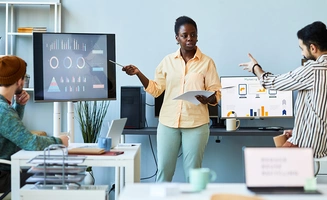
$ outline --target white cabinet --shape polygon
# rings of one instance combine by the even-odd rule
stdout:
[[[51,200],[70,200],[74,199],[83,200],[88,200],[92,199],[99,200],[109,200],[109,189],[107,185],[83,185],[78,189],[70,189],[72,190],[66,189],[67,190],[60,189],[62,190],[55,189],[49,188],[51,189],[38,189],[33,185],[24,185],[20,190],[20,196],[21,200],[46,200],[44,199]]]
[[[29,91],[32,91],[33,83],[34,82],[33,75],[33,48],[32,33],[26,33],[18,32],[18,27],[29,27],[33,28],[38,27],[46,27],[46,31],[51,32],[61,32],[61,5],[60,0],[50,0],[46,2],[41,1],[1,1],[0,4],[5,4],[5,8],[6,12],[5,17],[5,55],[16,55],[20,57],[26,61],[28,65],[27,69],[27,73],[31,76],[29,87],[30,85]]]

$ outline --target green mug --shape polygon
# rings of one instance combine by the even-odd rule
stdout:
[[[189,177],[190,183],[192,186],[193,191],[200,191],[206,189],[206,187],[209,182],[213,182],[216,178],[216,173],[208,168],[193,168],[195,169],[190,169],[189,173]]]

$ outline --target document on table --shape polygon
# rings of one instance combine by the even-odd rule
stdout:
[[[199,91],[189,91],[182,94],[174,98],[173,100],[183,100],[188,101],[196,105],[198,105],[200,103],[196,98],[195,96],[200,95],[202,95],[208,97],[215,93],[211,91],[207,91],[201,90]]]

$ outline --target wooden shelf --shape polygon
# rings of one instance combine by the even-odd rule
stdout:
[[[19,2],[21,1],[16,2],[8,1],[3,1],[5,2],[0,2],[0,4],[18,5],[60,5],[62,4],[58,1],[59,2],[41,2],[43,1],[39,2]]]
[[[8,35],[12,35],[21,36],[31,36],[34,34],[32,33],[26,33],[12,32],[8,32]]]

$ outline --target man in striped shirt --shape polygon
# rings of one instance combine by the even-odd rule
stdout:
[[[297,32],[297,36],[299,40],[299,44],[302,54],[308,61],[304,63],[304,65],[292,71],[279,75],[274,75],[268,72],[265,72],[251,54],[249,54],[250,62],[240,64],[244,70],[251,72],[259,78],[263,87],[276,90],[297,90],[298,92],[297,98],[295,104],[295,118],[293,130],[287,130],[283,132],[288,138],[287,142],[282,147],[299,147],[304,148],[309,147],[314,149],[314,158],[319,158],[327,156],[327,32],[326,25],[323,23],[318,21],[306,26]]]

